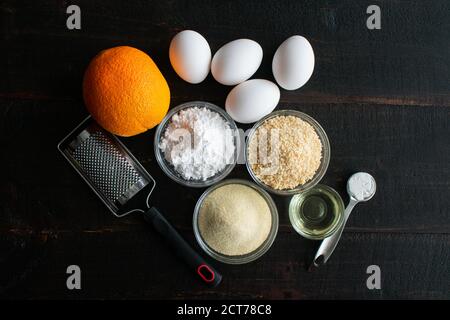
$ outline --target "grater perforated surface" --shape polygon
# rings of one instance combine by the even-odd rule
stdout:
[[[118,150],[114,143],[110,141],[109,137],[104,134],[99,130],[91,135],[77,146],[73,152],[73,156],[93,181],[111,201],[117,201],[122,197],[136,184],[141,181],[141,177],[125,156]]]

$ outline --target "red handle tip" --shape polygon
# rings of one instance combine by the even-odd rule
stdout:
[[[197,269],[197,272],[199,275],[204,281],[209,283],[214,281],[215,277],[215,273],[213,271],[209,266],[205,264],[201,264]]]

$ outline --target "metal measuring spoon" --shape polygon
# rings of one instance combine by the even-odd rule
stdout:
[[[352,210],[357,203],[370,200],[374,195],[376,191],[376,183],[374,178],[370,174],[363,172],[359,172],[352,175],[347,182],[347,189],[350,199],[349,203],[344,212],[344,220],[342,226],[331,236],[323,240],[314,258],[314,265],[317,267],[326,263],[336,247],[339,241],[346,223]]]

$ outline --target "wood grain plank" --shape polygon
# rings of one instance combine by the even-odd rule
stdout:
[[[332,148],[331,163],[323,182],[337,189],[346,201],[345,182],[354,171],[368,171],[374,175],[378,183],[377,195],[369,203],[359,205],[349,222],[349,227],[356,231],[372,230],[394,232],[450,233],[450,197],[450,146],[448,142],[450,131],[448,124],[450,109],[443,107],[397,107],[383,106],[325,105],[321,106],[292,103],[283,103],[279,107],[304,111],[314,117],[322,124],[329,136]],[[2,229],[31,228],[42,222],[42,228],[57,229],[101,230],[106,226],[123,230],[123,221],[116,221],[105,209],[103,205],[60,155],[55,146],[86,114],[81,104],[42,101],[14,100],[2,99],[0,103],[0,110],[7,110],[0,119],[0,142],[2,146],[0,174],[3,178],[1,182],[0,209],[4,214],[0,216]],[[136,156],[156,179],[158,185],[151,201],[160,208],[181,228],[189,227],[194,205],[204,189],[188,189],[175,183],[165,176],[157,164],[153,154],[153,130],[144,134],[123,140]],[[288,228],[287,207],[289,198],[274,197],[279,207],[282,226]],[[238,165],[229,177],[250,178],[244,165]],[[125,220],[131,231],[134,227],[132,220]],[[219,103],[212,95],[208,100]]]
[[[372,1],[242,1],[236,2],[199,0],[155,1],[71,1],[82,7],[82,30],[70,31],[65,28],[67,1],[47,0],[38,3],[22,0],[4,0],[0,5],[0,71],[0,270],[0,298],[272,298],[276,299],[317,298],[378,298],[450,299],[450,249],[450,127],[448,123],[450,112],[450,3],[444,0],[376,1],[382,9],[382,30],[370,31],[365,27],[366,9]],[[350,219],[341,243],[328,266],[312,273],[306,271],[317,243],[299,237],[290,226],[287,214],[288,198],[274,197],[280,213],[280,231],[273,248],[260,261],[244,266],[219,266],[225,277],[224,284],[215,290],[207,290],[194,282],[188,271],[179,264],[157,236],[150,232],[138,215],[116,220],[57,152],[56,144],[87,115],[81,97],[81,83],[84,70],[92,57],[102,49],[118,45],[131,45],[143,49],[153,57],[170,84],[172,106],[191,100],[207,100],[222,106],[230,89],[215,82],[210,75],[202,85],[193,86],[181,81],[171,68],[167,54],[170,38],[184,28],[194,29],[205,35],[214,51],[230,40],[247,37],[258,41],[264,49],[264,60],[255,77],[271,79],[271,59],[278,45],[290,35],[301,34],[310,39],[316,55],[316,70],[308,84],[295,92],[282,91],[279,109],[294,109],[309,113],[323,125],[332,144],[332,158],[324,183],[336,188],[345,199],[345,180],[355,171],[370,171],[378,181],[377,195],[369,203],[359,205]],[[192,232],[192,210],[203,189],[187,189],[169,180],[159,168],[153,156],[153,129],[145,134],[122,140],[159,182],[151,201],[161,209],[191,243],[196,244]],[[83,291],[73,293],[65,289],[65,268],[70,264],[79,264],[83,271]],[[379,264],[382,270],[382,291],[368,291],[365,285],[368,264]],[[242,164],[229,177],[250,178]]]
[[[253,298],[289,299],[343,299],[348,298],[371,299],[450,299],[450,276],[447,268],[450,262],[450,235],[426,235],[359,233],[344,234],[340,244],[331,260],[324,268],[310,272],[306,271],[317,243],[302,238],[293,232],[280,232],[274,245],[264,257],[253,263],[237,266],[216,264],[225,277],[219,288],[207,289],[195,281],[189,271],[178,263],[157,235],[147,230],[143,224],[141,230],[133,232],[80,234],[76,232],[56,235],[38,243],[28,238],[6,238],[10,245],[10,261],[17,263],[12,277],[6,278],[1,274],[0,297],[6,298],[23,297],[88,299],[99,298],[123,299],[128,298],[216,299]],[[82,291],[70,291],[65,288],[66,269],[69,264],[78,264],[82,271]],[[366,286],[366,268],[373,264],[380,266],[382,290],[368,290]],[[184,232],[184,236],[194,243],[191,232]],[[0,244],[6,239],[2,234]],[[13,280],[15,286],[7,286]],[[18,246],[17,241],[25,244]]]
[[[167,53],[170,40],[175,33],[185,28],[195,29],[206,35],[214,52],[226,42],[239,37],[249,37],[258,41],[265,49],[263,62],[255,77],[273,79],[271,72],[271,59],[276,48],[289,35],[302,34],[310,39],[316,54],[316,68],[313,76],[306,86],[294,92],[283,92],[282,100],[323,103],[355,103],[407,105],[433,105],[450,106],[448,88],[450,69],[450,42],[446,40],[450,31],[450,4],[444,0],[425,2],[419,0],[406,2],[380,1],[383,13],[382,30],[369,31],[365,26],[367,16],[365,12],[371,1],[291,1],[222,2],[198,1],[193,5],[188,1],[164,2],[110,2],[75,1],[82,9],[82,30],[70,31],[65,28],[65,1],[47,1],[38,6],[25,1],[4,1],[0,15],[4,23],[0,36],[6,48],[0,52],[0,69],[5,71],[0,79],[0,97],[79,99],[82,74],[90,59],[100,50],[113,46],[126,44],[136,46],[148,52],[155,60],[168,80],[175,96],[185,99],[194,96],[201,99],[207,95],[205,88],[223,99],[229,89],[214,82],[211,77],[201,86],[188,85],[179,80],[170,66]]]

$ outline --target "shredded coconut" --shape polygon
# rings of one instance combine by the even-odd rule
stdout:
[[[207,108],[192,107],[180,111],[172,117],[160,141],[159,147],[163,152],[166,159],[185,180],[206,180],[224,170],[227,164],[232,164],[235,152],[233,132],[230,126],[224,118],[218,113]]]
[[[252,169],[257,178],[272,188],[280,190],[294,188],[305,183],[313,178],[320,166],[322,157],[322,144],[320,139],[314,128],[307,122],[295,116],[278,116],[267,120],[257,129],[249,144],[249,160]]]

